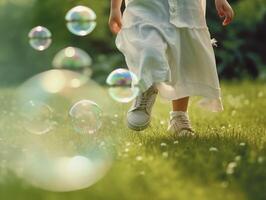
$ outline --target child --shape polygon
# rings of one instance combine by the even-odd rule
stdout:
[[[221,93],[212,44],[205,17],[206,0],[125,0],[126,7],[122,18],[121,8],[122,0],[111,0],[111,10],[109,24],[111,31],[117,35],[116,42],[117,47],[124,55],[129,69],[139,77],[141,87],[143,92],[135,100],[127,115],[127,120],[129,128],[138,131],[145,129],[150,124],[151,113],[158,91],[164,97],[172,101],[173,110],[170,114],[170,119],[168,131],[180,136],[194,135],[187,111],[190,96],[200,96],[204,97],[200,104],[212,111],[222,111]],[[234,16],[234,13],[227,0],[215,0],[216,8],[220,17],[224,19],[222,24],[225,26],[231,22]]]

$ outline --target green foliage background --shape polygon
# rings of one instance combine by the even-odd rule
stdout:
[[[126,67],[122,56],[116,49],[114,43],[114,36],[109,32],[107,23],[109,15],[109,6],[110,0],[22,0],[0,0],[0,85],[2,86],[18,84],[34,74],[47,70],[52,68],[51,63],[54,55],[61,49],[68,46],[75,46],[86,50],[93,58],[94,62],[93,67],[94,71],[93,78],[99,82],[104,83],[105,78],[110,71],[118,66]],[[235,21],[228,27],[221,27],[221,21],[217,15],[215,9],[214,0],[208,0],[208,11],[207,15],[209,28],[213,37],[219,41],[219,47],[215,49],[216,53],[220,78],[231,79],[254,78],[260,78],[264,79],[266,75],[266,59],[265,55],[266,49],[266,0],[230,0],[235,11],[236,15]],[[85,5],[94,9],[98,17],[97,21],[98,25],[96,30],[90,35],[86,37],[78,37],[70,34],[66,28],[64,17],[67,11],[75,5]],[[51,30],[53,34],[53,44],[49,49],[43,52],[34,51],[29,45],[27,35],[30,29],[38,25],[45,26]]]

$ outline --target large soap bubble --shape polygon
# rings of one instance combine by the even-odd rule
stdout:
[[[72,33],[79,36],[85,36],[92,32],[95,29],[96,25],[96,16],[95,12],[91,9],[87,7],[83,6],[77,6],[68,11],[65,18],[67,22],[67,27],[71,33]]]
[[[46,28],[41,26],[37,26],[30,31],[28,35],[29,39],[29,42],[32,48],[36,49],[34,50],[42,51],[46,49],[51,45],[52,41],[51,36],[52,38],[52,35],[50,31]]]
[[[102,124],[102,111],[98,105],[96,103],[89,100],[81,100],[73,105],[70,110],[69,114],[71,118],[74,129],[79,133],[84,134],[93,134],[97,132],[100,128]]]
[[[9,167],[21,178],[33,186],[39,188],[46,190],[58,192],[65,192],[83,189],[90,187],[104,177],[109,170],[112,164],[113,157],[109,151],[101,149],[95,144],[88,144],[90,148],[84,146],[85,151],[75,145],[78,150],[76,150],[70,145],[64,146],[65,152],[58,153],[56,149],[50,150],[41,149],[41,147],[50,147],[40,140],[36,140],[33,142],[37,143],[40,147],[34,147],[28,144],[23,152],[17,152],[16,158],[12,160]],[[72,153],[67,153],[67,151],[72,151]]]
[[[107,79],[106,82],[110,88],[108,90],[109,94],[115,101],[123,103],[127,103],[131,101],[136,98],[136,97],[139,93],[138,80],[137,76],[133,73],[126,69],[119,68],[110,73],[110,74]]]
[[[53,109],[53,123],[58,124],[62,123],[70,129],[72,130],[71,121],[69,117],[68,113],[70,109],[75,103],[85,99],[89,99],[94,102],[95,102],[104,110],[106,110],[106,113],[113,112],[112,109],[111,102],[105,89],[100,86],[92,80],[85,75],[68,70],[59,70],[55,69],[53,70],[49,70],[36,75],[28,80],[19,87],[17,91],[16,99],[17,111],[24,107],[24,105],[31,101],[36,102],[41,102],[46,105]]]
[[[109,137],[110,134],[74,134],[72,120],[69,116],[69,110],[78,102],[85,99],[89,99],[96,103],[108,113],[114,109],[112,106],[105,89],[83,75],[69,70],[63,70],[53,69],[36,75],[25,82],[18,89],[14,99],[14,114],[10,120],[18,122],[8,129],[7,153],[4,158],[8,158],[7,167],[28,183],[36,187],[47,190],[63,192],[66,191],[72,191],[86,188],[94,184],[106,174],[111,166],[113,158],[112,151],[113,138]],[[33,117],[36,116],[38,124],[42,119],[50,119],[49,114],[52,110],[52,119],[56,126],[48,134],[44,134],[40,137],[35,134],[27,134],[24,129],[21,128],[24,122],[17,114],[22,108],[26,111],[33,110],[32,114],[26,124],[28,126],[30,122],[35,123]],[[45,127],[51,127],[43,120],[44,126],[38,126],[38,131]],[[83,110],[76,109],[83,117]],[[90,104],[93,110],[95,104]],[[14,145],[17,148],[11,150]],[[31,130],[26,129],[30,133],[32,133]],[[30,110],[27,107],[29,102]],[[101,146],[102,142],[106,146]],[[97,114],[96,116],[102,116]],[[34,130],[36,129],[34,124]]]
[[[83,50],[78,48],[72,47],[68,47],[62,50],[57,53],[53,60],[53,64],[54,68],[61,69],[66,69],[82,73],[86,75],[90,75],[91,73],[90,67],[92,63],[92,60],[90,56]]]
[[[45,134],[52,130],[54,126],[53,115],[53,109],[44,103],[37,101],[33,101],[31,100],[22,105],[20,109],[20,115],[23,127],[28,131],[31,133],[39,135]]]

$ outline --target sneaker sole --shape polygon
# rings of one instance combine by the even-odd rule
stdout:
[[[148,123],[142,126],[138,126],[130,123],[128,121],[127,124],[128,128],[129,128],[135,131],[140,131],[144,130],[149,126],[150,122],[150,120]]]

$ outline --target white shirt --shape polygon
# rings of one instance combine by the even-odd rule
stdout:
[[[129,0],[125,0],[126,6],[131,6],[138,7],[138,9],[139,13],[135,13],[135,16],[142,16],[144,11],[139,7],[144,6],[148,6],[148,4],[154,4],[158,1],[168,1],[169,22],[174,25],[178,27],[197,28],[207,28],[206,19],[205,20],[206,6],[206,0]],[[151,5],[149,6],[151,9],[150,11],[155,12],[149,17],[151,21],[154,20],[155,22],[156,15],[159,15],[158,10],[152,10],[153,6]],[[146,18],[147,20],[147,16],[146,14]]]

